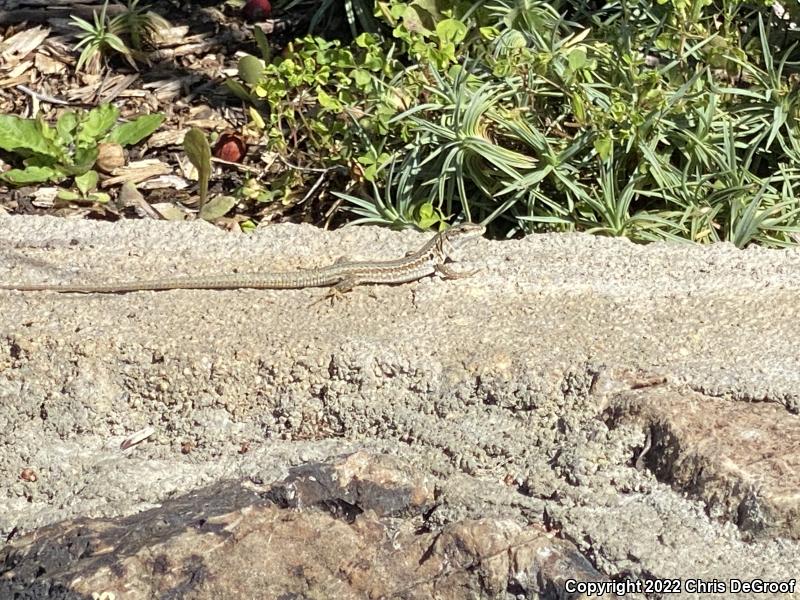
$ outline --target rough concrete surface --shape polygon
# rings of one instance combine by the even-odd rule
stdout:
[[[259,598],[576,598],[564,581],[646,582],[650,593],[631,593],[632,598],[799,598],[800,552],[800,252],[661,244],[645,245],[579,235],[542,235],[515,241],[481,241],[462,252],[464,264],[484,268],[470,279],[358,288],[332,307],[320,289],[140,292],[115,296],[0,291],[0,541],[0,597],[37,598]],[[0,217],[0,282],[123,279],[314,267],[343,256],[366,259],[401,256],[427,239],[425,235],[358,227],[327,234],[306,226],[271,226],[245,237],[200,224],[137,222],[110,224],[42,218]],[[733,580],[783,582],[785,592],[693,594],[692,584]],[[122,449],[125,439],[150,427],[146,440]]]

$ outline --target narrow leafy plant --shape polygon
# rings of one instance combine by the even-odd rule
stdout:
[[[80,71],[85,65],[90,72],[96,72],[99,68],[100,57],[105,55],[112,51],[122,54],[135,69],[136,67],[131,55],[131,51],[122,39],[113,30],[107,16],[108,0],[105,1],[99,14],[95,12],[93,16],[93,24],[72,14],[71,19],[77,27],[84,31],[73,50],[83,49],[79,57],[75,70]]]
[[[202,219],[208,221],[213,221],[222,217],[235,206],[237,198],[227,195],[216,195],[209,200],[208,195],[208,186],[211,174],[211,149],[206,135],[199,128],[192,128],[184,137],[183,145],[184,151],[192,164],[198,170],[199,190],[198,216]]]
[[[128,0],[126,10],[112,19],[109,24],[109,30],[120,37],[125,36],[129,39],[134,50],[142,50],[144,42],[153,45],[155,37],[159,31],[170,27],[170,23],[164,18],[151,10],[149,5],[139,6],[139,0]]]

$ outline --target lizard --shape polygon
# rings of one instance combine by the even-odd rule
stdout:
[[[41,291],[50,291],[62,293],[125,293],[148,290],[158,291],[180,289],[293,289],[317,287],[331,287],[328,297],[340,296],[356,286],[364,284],[398,284],[410,282],[432,275],[438,275],[444,279],[456,279],[471,276],[478,271],[458,272],[448,266],[453,253],[467,242],[482,236],[486,228],[480,224],[464,223],[438,233],[419,249],[397,259],[378,261],[351,261],[339,260],[330,265],[312,269],[282,272],[259,272],[210,276],[166,277],[149,280],[93,283],[68,283],[64,284],[32,283],[0,284],[0,290],[14,290],[26,292]]]

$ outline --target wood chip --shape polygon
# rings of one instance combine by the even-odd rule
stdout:
[[[36,53],[34,60],[34,64],[36,68],[40,73],[48,75],[51,74],[56,74],[63,75],[65,72],[67,67],[65,63],[59,60],[51,58],[51,57],[43,53]]]
[[[27,60],[18,64],[12,69],[7,74],[7,78],[2,81],[15,81],[14,84],[18,83],[27,82],[29,78],[20,79],[21,76],[29,69],[33,66],[33,61]]]
[[[189,211],[182,209],[171,203],[155,203],[151,205],[165,220],[175,221],[186,220],[191,213]]]
[[[147,144],[151,148],[158,148],[175,145],[181,145],[185,135],[189,130],[189,128],[186,127],[173,130],[158,131],[148,138]]]
[[[105,188],[111,187],[129,181],[135,183],[141,182],[152,177],[169,174],[172,170],[170,166],[163,162],[157,159],[149,159],[133,162],[120,169],[116,169],[113,176],[101,182],[100,187]]]
[[[50,208],[54,206],[59,187],[41,187],[32,193],[33,198],[32,203],[36,208]]]
[[[169,174],[152,178],[140,184],[139,188],[148,190],[157,189],[170,189],[181,190],[186,188],[190,185],[184,178],[174,175]]]
[[[126,450],[144,441],[155,433],[155,428],[148,426],[136,432],[124,440],[120,446],[121,450]]]
[[[44,27],[34,27],[34,28],[22,30],[9,38],[0,46],[0,63],[4,66],[10,66],[16,64],[25,58],[34,50],[46,39],[50,32],[50,28]]]

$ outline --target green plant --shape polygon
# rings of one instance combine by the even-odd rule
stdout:
[[[464,53],[463,43],[467,37],[470,28],[459,16],[469,11],[469,3],[461,1],[457,2],[450,2],[423,0],[414,0],[407,2],[396,0],[375,2],[375,14],[381,17],[384,22],[392,28],[393,36],[401,42],[404,51],[414,60],[429,62],[439,69],[444,69],[455,63],[460,53]]]
[[[135,64],[132,59],[130,50],[123,40],[113,30],[107,18],[107,10],[108,0],[104,1],[99,16],[97,12],[93,13],[93,23],[88,22],[82,18],[72,15],[71,18],[77,27],[86,32],[79,37],[78,43],[74,46],[74,50],[82,49],[76,68],[79,72],[85,65],[93,72],[98,70],[100,57],[113,50],[123,55],[135,69]]]
[[[208,195],[208,186],[211,174],[211,149],[206,135],[199,128],[192,128],[185,136],[183,142],[184,151],[192,164],[197,169],[199,185],[199,197],[198,214],[200,218],[211,222],[222,217],[234,207],[237,201],[234,196],[224,195],[217,195],[209,200]]]
[[[337,143],[335,134],[347,136],[351,128],[351,116],[363,117],[371,108],[370,103],[375,101],[375,78],[399,68],[369,34],[361,34],[350,47],[345,47],[338,41],[329,41],[314,37],[307,37],[290,44],[282,56],[269,61],[269,55],[262,59],[247,55],[240,60],[239,73],[244,85],[232,80],[227,81],[228,86],[241,97],[257,105],[269,106],[267,126],[271,141],[281,147],[286,148],[289,140],[297,139],[298,129],[303,126],[303,136],[311,136],[313,142],[319,143],[322,135],[334,145],[333,157],[341,156],[339,149],[346,145]]]
[[[790,23],[775,17],[773,6],[759,0],[628,0],[602,4],[523,0],[464,1],[426,0],[381,0],[373,3],[379,28],[347,45],[309,38],[291,44],[280,58],[271,58],[256,33],[263,58],[247,57],[240,63],[239,95],[262,109],[263,117],[250,113],[289,170],[274,177],[268,191],[253,183],[246,197],[287,203],[318,187],[334,165],[347,166],[350,178],[337,194],[359,221],[426,228],[457,215],[479,222],[493,221],[503,233],[577,230],[646,242],[661,239],[784,246],[800,234],[800,46]],[[272,182],[286,182],[283,197]],[[347,2],[318,5],[328,11]]]
[[[281,57],[271,58],[266,42],[256,30],[256,39],[263,57],[245,56],[239,62],[240,81],[230,80],[226,84],[237,95],[261,109],[263,115],[253,115],[253,123],[264,129],[271,149],[302,172],[313,173],[320,169],[331,174],[340,166],[369,180],[376,174],[379,164],[391,155],[382,149],[389,134],[389,122],[406,92],[397,88],[393,79],[404,68],[381,45],[378,39],[365,32],[347,46],[338,41],[328,41],[310,36],[291,43]],[[293,187],[303,184],[304,179],[291,177],[285,183]],[[272,192],[258,197],[276,197]]]
[[[396,228],[413,227],[423,230],[446,223],[446,216],[431,202],[419,196],[415,189],[417,169],[405,165],[399,171],[395,171],[396,162],[392,160],[387,175],[387,183],[383,191],[376,181],[370,181],[373,196],[368,200],[349,194],[334,192],[337,197],[351,204],[351,211],[360,217],[353,224],[379,224]]]
[[[207,138],[203,132],[197,128],[193,127],[184,137],[183,144],[184,151],[192,164],[197,169],[199,185],[199,210],[201,213],[207,200],[208,192],[208,185],[211,173],[211,149]]]
[[[152,44],[159,30],[168,29],[171,25],[166,19],[151,10],[149,5],[145,6],[139,6],[139,0],[128,0],[126,10],[109,21],[109,30],[119,36],[127,36],[130,40],[132,48],[136,50],[141,50],[144,42]]]
[[[24,167],[11,169],[0,176],[5,181],[18,185],[48,181],[59,182],[69,176],[83,175],[92,168],[98,156],[98,142],[112,142],[124,146],[135,144],[151,134],[159,127],[164,118],[161,114],[144,115],[126,123],[114,126],[119,116],[119,110],[113,105],[105,104],[88,111],[68,111],[61,114],[53,128],[42,119],[25,119],[11,115],[0,115],[0,148],[21,158]]]

